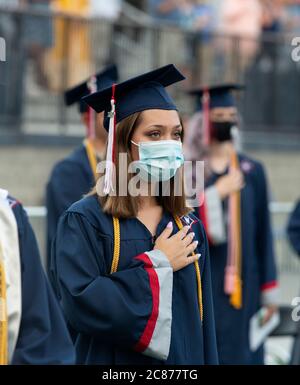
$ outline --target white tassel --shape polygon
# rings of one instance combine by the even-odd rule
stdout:
[[[89,139],[95,139],[96,123],[96,113],[90,106],[89,108],[89,134],[88,132]],[[91,94],[97,92],[97,79],[95,75],[93,75],[87,85]]]
[[[114,173],[113,150],[114,143],[115,123],[115,102],[113,98],[111,101],[111,110],[109,114],[109,124],[108,143],[107,150],[106,165],[106,169],[104,183],[104,187],[103,191],[105,195],[108,195],[109,193],[114,191],[113,180]]]

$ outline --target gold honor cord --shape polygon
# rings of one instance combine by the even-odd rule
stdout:
[[[115,217],[113,217],[114,239],[114,244],[113,259],[111,269],[111,273],[115,273],[117,271],[119,262],[120,252],[120,226],[119,219]],[[195,261],[194,266],[195,266],[197,282],[198,294],[198,299],[200,314],[201,321],[203,321],[203,309],[202,292],[201,275],[199,266],[198,261]],[[180,231],[183,227],[183,224],[178,216],[174,216],[174,219]]]
[[[0,365],[8,365],[8,338],[7,317],[6,291],[6,281],[3,254],[2,247],[0,243]]]
[[[113,259],[111,269],[111,273],[115,273],[117,271],[119,263],[120,253],[120,223],[118,218],[114,217],[113,218],[114,240],[114,242]]]
[[[84,145],[85,145],[88,158],[90,166],[94,176],[95,181],[96,181],[97,171],[97,158],[95,154],[94,146],[93,145],[89,139],[87,139],[84,141]]]

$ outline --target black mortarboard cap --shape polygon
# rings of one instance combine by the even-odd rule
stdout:
[[[171,64],[130,79],[121,83],[115,85],[114,97],[115,101],[116,119],[116,123],[137,112],[152,109],[177,110],[175,103],[164,88],[185,79],[185,78],[177,69],[173,64]],[[113,93],[113,86],[90,95],[84,97],[83,100],[98,113],[104,111],[109,114],[111,107],[111,101]],[[108,119],[105,123],[105,128],[108,129]]]
[[[202,111],[202,97],[205,91],[208,91],[210,96],[210,109],[220,107],[232,107],[236,105],[235,99],[232,91],[236,91],[243,90],[244,86],[239,84],[231,83],[226,84],[216,85],[213,86],[196,88],[189,91],[189,94],[194,95],[198,97],[197,106]]]
[[[64,95],[66,105],[69,106],[73,105],[75,103],[79,103],[79,108],[81,113],[86,112],[88,108],[87,104],[81,100],[85,96],[90,94],[91,92],[89,84],[91,80],[91,78],[84,82],[66,91]],[[117,82],[119,77],[118,72],[116,65],[112,65],[107,67],[102,71],[95,75],[96,79],[96,85],[97,91],[110,87],[113,83]]]

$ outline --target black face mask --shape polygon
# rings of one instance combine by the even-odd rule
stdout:
[[[225,121],[223,122],[213,122],[211,123],[212,129],[212,138],[219,142],[231,141],[232,140],[232,136],[231,132],[232,128],[233,127],[237,125],[237,123],[233,121]]]

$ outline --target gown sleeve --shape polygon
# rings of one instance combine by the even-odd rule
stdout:
[[[296,206],[289,219],[287,231],[290,242],[294,249],[298,254],[300,257],[300,201],[299,201]]]
[[[127,269],[109,275],[110,266],[106,266],[105,261],[113,258],[106,255],[105,236],[98,233],[85,216],[77,213],[67,212],[60,221],[55,242],[53,249],[52,262],[55,277],[65,315],[71,325],[77,332],[90,335],[112,345],[129,348],[155,358],[163,360],[167,359],[169,352],[171,335],[173,270],[166,256],[158,250],[153,250],[137,256],[133,256],[131,264]]]
[[[257,204],[256,207],[257,234],[256,232],[257,252],[259,259],[259,266],[262,304],[265,305],[274,304],[278,304],[279,298],[279,290],[277,280],[277,275],[274,251],[273,246],[273,240],[269,208],[268,190],[265,172],[262,165],[257,164],[256,169],[256,188],[255,195]]]
[[[206,187],[203,201],[199,209],[199,215],[202,221],[206,231],[209,240],[211,245],[218,245],[226,242],[227,240],[226,230],[225,211],[222,204],[222,201],[215,185],[211,185]]]
[[[218,365],[219,362],[218,357],[214,315],[213,300],[212,292],[211,273],[208,241],[203,226],[201,227],[202,236],[204,240],[200,253],[201,253],[201,258],[205,259],[201,274],[202,289],[203,307],[203,321],[204,343],[205,365]]]
[[[51,246],[56,233],[59,218],[73,203],[82,198],[83,195],[89,191],[81,191],[82,189],[78,186],[83,186],[87,185],[84,174],[79,164],[65,160],[59,163],[55,167],[47,186],[46,191],[47,222],[47,260],[49,263],[51,252]]]
[[[26,214],[21,205],[16,208],[18,218],[21,261],[22,305],[22,315],[18,339],[12,361],[12,364],[18,365],[23,364],[43,365],[62,364],[75,364],[75,352],[59,307],[50,286],[47,281],[46,277],[41,264],[38,248],[34,234],[29,222]]]

